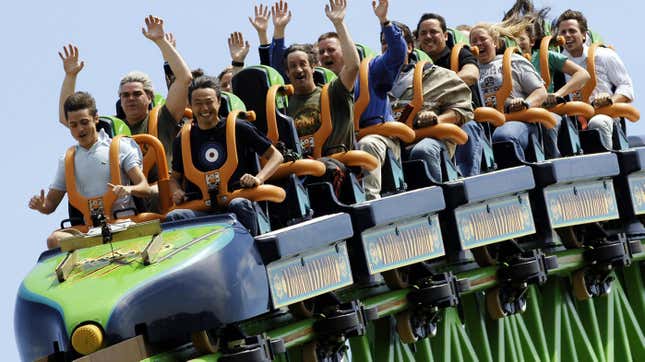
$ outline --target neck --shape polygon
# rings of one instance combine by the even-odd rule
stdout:
[[[98,135],[97,135],[87,144],[83,145],[79,143],[79,146],[83,147],[81,148],[90,149],[98,140]]]
[[[583,55],[584,46],[579,48],[578,48],[571,51],[570,54],[574,57],[579,57]]]
[[[294,90],[294,94],[299,95],[304,95],[312,93],[316,88],[316,86],[313,82],[303,87],[295,88]]]
[[[198,120],[197,124],[200,129],[202,130],[206,130],[214,128],[219,122],[219,118],[217,117],[216,116],[214,120],[207,119],[209,120]]]

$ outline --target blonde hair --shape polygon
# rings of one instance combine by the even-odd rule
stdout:
[[[154,97],[154,92],[151,79],[147,74],[140,71],[131,71],[121,78],[119,86],[119,93],[120,95],[121,88],[124,84],[134,82],[138,82],[142,84],[144,90],[149,96],[152,100]]]
[[[471,28],[471,33],[478,29],[482,29],[490,36],[497,47],[497,49],[505,49],[505,43],[503,38],[508,38],[518,44],[518,35],[527,30],[527,27],[532,26],[535,18],[529,17],[525,17],[520,20],[508,20],[501,23],[487,23],[483,22],[475,25]]]

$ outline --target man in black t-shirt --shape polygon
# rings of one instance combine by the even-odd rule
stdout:
[[[193,81],[188,92],[188,98],[195,120],[190,132],[190,141],[192,161],[195,168],[202,172],[212,171],[222,167],[227,158],[226,145],[226,122],[218,117],[220,92],[217,79],[203,75]],[[267,138],[248,122],[238,119],[235,126],[238,166],[229,181],[229,188],[238,183],[243,188],[250,188],[260,185],[274,173],[283,160],[281,153],[275,148]],[[174,141],[170,189],[174,204],[180,204],[191,199],[201,199],[207,195],[202,195],[198,187],[185,178],[180,134]],[[254,236],[258,233],[257,216],[250,201],[242,198],[237,198],[230,201],[226,210],[215,210],[235,213],[238,219]],[[187,209],[175,209],[166,216],[170,220],[178,220],[205,215],[209,213]],[[265,165],[254,177],[251,173],[255,166],[255,157],[256,153],[266,160]]]

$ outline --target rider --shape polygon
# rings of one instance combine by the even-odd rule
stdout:
[[[142,172],[142,162],[141,151],[135,142],[128,138],[121,138],[119,148],[119,160],[122,174],[121,179],[125,181],[124,185],[114,185],[110,183],[110,161],[109,152],[111,140],[104,130],[97,131],[98,117],[95,100],[90,94],[83,92],[76,92],[65,100],[63,104],[63,113],[72,136],[78,143],[75,147],[74,159],[76,183],[79,193],[85,197],[95,197],[103,195],[109,186],[118,197],[112,206],[112,210],[116,210],[134,208],[132,196],[148,198],[154,194],[155,190],[149,186]],[[62,200],[67,190],[65,174],[65,156],[59,162],[55,178],[46,196],[43,189],[38,195],[32,197],[29,202],[29,207],[44,214],[49,214],[55,211]],[[60,240],[79,233],[74,228],[55,230],[47,239],[48,248],[57,248],[60,244]]]
[[[631,103],[634,98],[634,93],[632,81],[622,61],[616,52],[608,48],[598,47],[595,53],[595,60],[597,84],[592,93],[590,99],[596,107],[614,103]],[[586,67],[588,47],[585,43],[587,35],[587,20],[581,12],[567,9],[557,20],[556,24],[559,34],[565,37],[564,54],[572,61],[582,67]],[[592,117],[588,123],[588,129],[597,129],[600,133],[602,142],[608,150],[612,148],[612,136],[615,120],[606,115],[599,114]]]
[[[162,53],[163,57],[169,64],[175,79],[169,89],[165,104],[161,108],[158,114],[158,137],[163,145],[165,150],[167,161],[170,165],[172,157],[172,147],[173,141],[179,129],[177,123],[182,120],[187,103],[187,90],[192,78],[190,70],[180,55],[165,36],[163,20],[153,16],[149,16],[145,19],[146,29],[142,29],[144,36],[156,44]],[[154,95],[151,81],[148,75],[141,72],[130,72],[121,79],[119,87],[119,96],[125,116],[124,120],[129,127],[132,134],[150,133],[148,126],[151,105]],[[78,48],[70,44],[64,51],[64,55],[59,51],[59,55],[63,61],[65,76],[61,89],[59,120],[63,125],[67,126],[62,107],[64,100],[74,93],[77,75],[84,68],[84,62],[79,62]]]
[[[192,82],[189,89],[188,100],[195,120],[190,132],[190,144],[193,163],[198,170],[203,172],[219,169],[226,160],[226,121],[219,118],[220,96],[219,82],[214,77],[202,76]],[[228,184],[239,180],[240,187],[249,188],[263,184],[275,171],[283,160],[281,153],[272,145],[269,139],[248,122],[237,119],[235,127],[237,152],[239,163]],[[193,195],[200,192],[198,187],[184,177],[185,164],[183,165],[181,135],[174,140],[172,169],[170,187],[173,202],[178,205],[191,199]],[[235,213],[240,223],[246,227],[253,236],[258,234],[258,220],[251,201],[243,198],[235,198],[227,205],[227,211]],[[166,216],[170,220],[178,220],[207,215],[207,212],[184,209],[175,209]],[[267,161],[265,165],[255,176],[249,173],[255,166],[255,153]]]

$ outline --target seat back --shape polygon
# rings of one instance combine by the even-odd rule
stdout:
[[[219,113],[218,113],[221,118],[226,118],[231,111],[235,110],[246,111],[246,107],[243,101],[233,93],[222,91],[220,95],[220,104]]]

